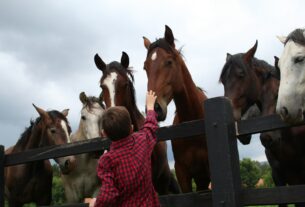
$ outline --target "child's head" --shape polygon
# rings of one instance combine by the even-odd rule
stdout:
[[[126,108],[121,106],[117,106],[107,109],[103,114],[102,125],[104,132],[108,138],[109,138],[113,141],[116,141],[126,137],[132,132],[132,125],[130,115]]]

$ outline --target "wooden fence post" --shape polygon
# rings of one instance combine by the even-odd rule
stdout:
[[[4,197],[4,183],[5,185],[4,180],[4,146],[2,145],[0,145],[0,207],[4,207],[5,202]]]
[[[205,110],[205,126],[207,141],[212,187],[212,191],[213,207],[225,206],[228,207],[238,207],[242,206],[240,197],[241,193],[241,183],[238,151],[237,146],[237,141],[235,129],[235,123],[230,102],[227,98],[221,97],[207,99],[204,104]]]

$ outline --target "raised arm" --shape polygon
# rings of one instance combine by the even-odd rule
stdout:
[[[155,111],[154,110],[154,105],[157,97],[156,97],[154,92],[152,91],[148,91],[146,97],[146,104],[147,114],[143,127],[138,131],[142,132],[140,131],[144,132],[147,136],[145,137],[147,138],[149,142],[151,142],[155,143],[156,141],[156,137],[155,133],[158,128],[157,115]]]

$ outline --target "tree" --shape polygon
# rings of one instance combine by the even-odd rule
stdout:
[[[262,174],[261,171],[260,167],[259,162],[255,161],[253,161],[249,158],[244,158],[240,163],[240,171],[242,184],[246,187],[250,188],[254,188],[256,184],[261,177]]]

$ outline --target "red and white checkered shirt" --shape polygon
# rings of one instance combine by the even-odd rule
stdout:
[[[136,206],[159,207],[160,205],[157,194],[152,183],[151,156],[154,147],[156,143],[156,137],[155,133],[158,127],[158,124],[156,118],[157,114],[153,111],[148,111],[144,126],[137,132],[133,133],[127,137],[117,141],[112,142],[109,152],[102,155],[99,161],[97,172],[102,184],[96,200],[95,207],[106,207],[110,206],[115,207],[131,207]]]

